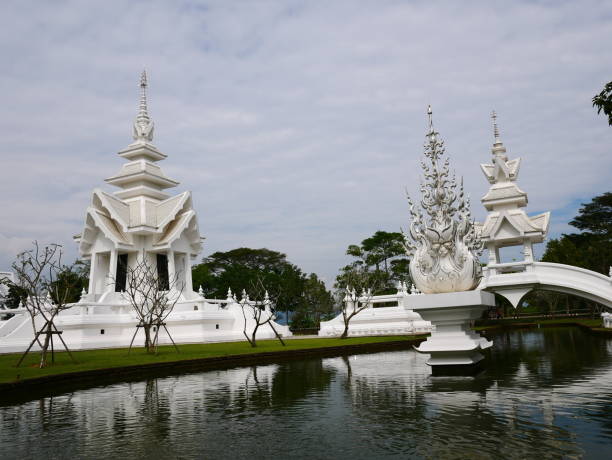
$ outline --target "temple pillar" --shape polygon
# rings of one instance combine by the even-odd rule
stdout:
[[[497,269],[491,265],[494,265],[500,263],[499,250],[494,244],[490,244],[487,246],[488,252],[488,265],[487,269],[489,274],[494,275],[497,273]]]
[[[168,267],[168,272],[169,286],[171,287],[175,285],[176,283],[176,276],[175,259],[175,255],[174,251],[170,249],[167,253]]]
[[[530,265],[525,266],[526,271],[530,271],[533,269],[533,265],[532,265],[534,261],[533,254],[532,241],[530,240],[525,240],[524,243],[524,247],[523,251],[524,257],[524,261]]]
[[[108,274],[107,276],[108,280],[108,289],[111,293],[115,291],[115,280],[117,271],[118,251],[115,247],[110,252],[110,260]]]
[[[88,294],[91,295],[95,294],[95,277],[98,275],[96,266],[98,262],[98,257],[97,253],[92,253],[90,261],[90,271],[89,275]]]
[[[193,286],[191,266],[191,261],[190,254],[186,253],[184,257],[184,263],[185,277],[184,275],[185,283],[185,289],[189,292],[193,291]]]

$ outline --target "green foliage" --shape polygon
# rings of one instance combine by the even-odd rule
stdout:
[[[62,270],[58,273],[57,278],[53,283],[52,294],[61,293],[65,298],[67,303],[79,302],[82,290],[87,290],[89,282],[90,262],[78,260],[71,266],[64,266]],[[57,298],[53,300],[57,302]]]
[[[580,233],[564,234],[560,238],[550,240],[541,261],[559,263],[577,266],[602,273],[607,275],[612,261],[612,193],[608,192],[598,196],[594,197],[590,203],[585,204],[580,208],[579,214],[569,223],[584,232]]]
[[[210,292],[210,286],[212,286],[215,280],[210,268],[205,263],[201,263],[192,267],[192,277],[193,289],[197,291],[200,287],[207,288],[206,293]]]
[[[612,125],[612,82],[608,82],[605,86],[603,90],[597,95],[593,97],[592,102],[594,107],[597,107],[597,111],[598,115],[602,110],[608,117],[608,122],[611,127]]]
[[[590,203],[583,204],[579,211],[579,215],[574,218],[569,224],[583,231],[586,231],[594,234],[612,236],[612,192],[606,192],[604,194],[594,197]]]
[[[298,329],[315,328],[319,326],[321,319],[326,317],[333,311],[334,301],[332,294],[328,291],[324,283],[318,278],[316,274],[312,273],[304,280],[302,298],[300,304],[294,313],[291,319],[291,328]]]
[[[87,290],[89,282],[90,262],[86,261],[77,260],[72,266],[62,266],[60,271],[58,271],[56,279],[50,283],[49,289],[53,297],[59,292],[65,299],[64,303],[70,303],[79,302],[81,295],[83,289]],[[17,308],[20,302],[23,303],[30,294],[27,289],[16,284],[8,282],[8,291],[5,301],[8,308]],[[54,302],[58,300],[53,298]]]
[[[245,248],[239,248],[224,252],[216,252],[204,259],[202,263],[193,267],[192,273],[194,289],[198,289],[201,285],[206,296],[212,298],[225,298],[229,287],[237,295],[260,280],[271,295],[276,301],[276,307],[279,311],[290,312],[300,312],[301,318],[310,318],[317,326],[321,315],[331,309],[330,303],[331,295],[315,274],[306,275],[296,266],[287,261],[285,254],[264,248],[259,249]]]
[[[342,268],[336,279],[335,288],[341,290],[350,284],[349,278],[354,278],[358,272],[360,281],[372,288],[375,295],[395,292],[398,281],[409,282],[409,260],[405,254],[403,243],[403,235],[398,232],[387,232],[379,230],[372,236],[363,240],[360,245],[352,245],[348,246],[346,254],[355,258],[350,264]]]
[[[8,292],[6,298],[2,299],[5,303],[7,308],[18,308],[20,303],[24,301],[27,298],[28,294],[27,290],[21,287],[12,284],[8,286]]]

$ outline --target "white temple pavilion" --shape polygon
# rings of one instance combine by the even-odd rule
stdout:
[[[78,245],[81,258],[91,260],[89,287],[78,303],[58,315],[55,324],[63,333],[63,338],[71,349],[114,347],[128,346],[136,329],[137,319],[131,307],[121,294],[125,288],[127,269],[137,263],[138,257],[146,257],[149,263],[156,267],[161,279],[177,280],[176,286],[184,286],[174,310],[165,321],[175,343],[190,343],[243,340],[244,317],[235,297],[229,292],[226,299],[206,299],[192,288],[191,267],[202,248],[196,213],[193,208],[191,192],[187,191],[171,196],[165,190],[178,186],[179,182],[167,177],[157,163],[167,157],[152,144],[154,127],[147,108],[147,78],[144,71],[140,83],[140,109],[133,126],[133,143],[117,153],[126,161],[116,175],[106,179],[107,183],[120,189],[112,193],[94,188],[90,205],[87,209],[82,233],[74,237]],[[23,351],[33,338],[33,330],[29,315],[21,308],[12,318],[0,322],[0,353]],[[276,337],[269,324],[258,328],[257,339]],[[288,327],[274,323],[275,329],[284,336],[292,335]],[[171,343],[165,331],[159,331],[159,343]],[[143,331],[139,331],[134,344],[140,347],[144,342]],[[254,329],[249,319],[247,332]]]
[[[79,247],[80,257],[91,260],[91,267],[88,294],[84,300],[98,302],[118,301],[120,292],[125,289],[126,267],[132,265],[143,253],[151,264],[157,265],[159,275],[173,280],[177,275],[180,284],[191,290],[191,263],[202,249],[196,214],[192,206],[191,192],[187,191],[171,197],[165,190],[177,186],[178,182],[167,177],[157,163],[167,157],[152,144],[154,125],[148,114],[146,92],[147,84],[146,75],[143,71],[141,79],[140,111],[134,123],[133,134],[134,142],[118,153],[126,162],[116,174],[105,181],[121,189],[111,194],[96,188],[93,192],[91,204],[87,210],[82,234],[75,237]]]

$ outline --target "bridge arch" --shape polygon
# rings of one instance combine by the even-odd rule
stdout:
[[[480,288],[502,295],[516,308],[526,294],[535,289],[539,289],[570,294],[594,301],[612,310],[612,278],[590,270],[569,265],[543,262],[519,262],[504,264],[490,264],[481,283]]]

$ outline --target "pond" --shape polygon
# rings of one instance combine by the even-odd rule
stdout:
[[[488,358],[486,371],[475,377],[432,377],[424,357],[413,350],[294,361],[284,363],[196,373],[91,388],[0,408],[0,458],[274,458],[533,458],[608,458],[612,444],[612,340],[591,335],[574,328],[514,330],[493,336],[495,344]]]

